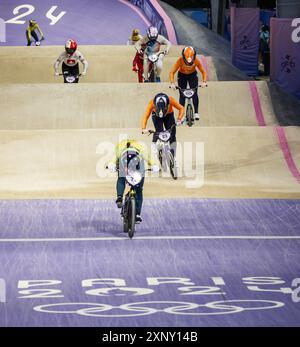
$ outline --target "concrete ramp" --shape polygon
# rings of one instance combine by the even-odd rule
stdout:
[[[0,129],[5,130],[66,129],[120,128],[135,128],[139,127],[148,102],[153,98],[156,93],[165,92],[178,98],[178,92],[170,91],[168,83],[155,84],[119,83],[81,83],[77,85],[51,84],[0,84],[0,90],[3,100],[3,109],[0,115]],[[210,82],[208,88],[199,89],[201,120],[194,126],[258,126],[256,111],[249,82]],[[262,81],[255,84],[266,124],[271,125],[276,123],[267,84]]]
[[[53,64],[63,50],[63,46],[44,46],[42,47],[3,47],[0,51],[0,64],[6,68],[2,70],[0,77],[0,83],[62,83],[62,77],[54,77],[54,73]],[[80,46],[79,49],[89,62],[89,70],[87,76],[83,77],[81,82],[112,82],[137,82],[137,75],[132,70],[132,64],[136,51],[133,46]],[[181,54],[182,46],[173,46],[164,60],[164,68],[162,78],[163,81],[169,81],[168,75],[171,68]]]
[[[134,47],[104,46],[83,46],[82,50],[90,61],[89,77],[77,85],[65,85],[51,75],[51,63],[61,51],[61,47],[54,46],[29,49],[8,47],[0,50],[0,60],[8,65],[1,76],[0,91],[2,96],[0,122],[1,136],[0,154],[2,159],[0,171],[0,198],[110,198],[115,195],[115,175],[108,176],[104,169],[104,160],[109,160],[106,144],[111,150],[124,135],[150,144],[151,138],[140,134],[141,118],[149,101],[157,92],[166,92],[177,98],[179,93],[169,90],[169,83],[153,84],[127,83],[136,79],[131,69],[131,60],[134,53]],[[244,198],[249,197],[300,198],[300,187],[299,128],[282,128],[277,126],[268,87],[265,82],[243,81],[230,82],[210,81],[208,88],[199,89],[201,120],[192,128],[184,126],[177,129],[178,155],[181,177],[175,182],[169,177],[148,177],[145,189],[146,197],[217,197]],[[181,47],[173,47],[165,61],[164,76],[165,81],[170,67],[180,54]],[[149,129],[153,125],[149,119]]]
[[[178,130],[178,158],[182,177],[175,181],[168,177],[148,177],[145,189],[146,197],[219,197],[242,198],[249,197],[300,198],[300,185],[289,168],[289,162],[280,143],[275,127],[231,127],[189,128],[183,127]],[[139,129],[101,129],[97,130],[7,131],[1,131],[1,141],[0,198],[112,198],[115,193],[115,174],[105,173],[104,165],[111,157],[115,144],[125,135],[146,143],[150,147],[150,137],[141,135]],[[289,152],[296,166],[300,167],[300,128],[289,128],[285,135],[287,140],[291,145]]]

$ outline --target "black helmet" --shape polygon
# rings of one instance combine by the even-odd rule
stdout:
[[[154,98],[154,104],[156,115],[161,118],[165,116],[167,113],[170,103],[169,97],[166,94],[162,93],[158,93]]]

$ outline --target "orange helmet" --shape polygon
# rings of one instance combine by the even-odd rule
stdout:
[[[196,58],[196,52],[194,48],[190,46],[189,47],[185,47],[182,52],[182,56],[185,64],[190,66],[193,65]]]

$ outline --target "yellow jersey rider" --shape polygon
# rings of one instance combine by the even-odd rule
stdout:
[[[117,192],[117,196],[116,203],[118,208],[122,208],[123,196],[125,190],[126,182],[126,175],[129,165],[131,169],[137,170],[141,173],[143,177],[140,183],[135,187],[136,193],[136,223],[142,222],[141,213],[142,206],[143,200],[143,193],[144,177],[145,169],[144,162],[146,161],[149,167],[152,167],[153,172],[159,172],[159,166],[151,158],[145,147],[140,144],[134,140],[125,139],[116,146],[115,151],[115,155],[112,160],[108,164],[108,168],[112,171],[118,170],[118,178],[116,188]]]
[[[30,46],[32,42],[32,37],[33,37],[36,43],[42,40],[44,40],[44,35],[38,24],[35,20],[29,20],[29,25],[26,30],[27,46]],[[41,39],[39,40],[36,30],[38,31],[41,37]]]

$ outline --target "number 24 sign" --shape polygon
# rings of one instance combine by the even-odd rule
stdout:
[[[14,8],[13,13],[13,14],[18,16],[16,16],[6,21],[5,23],[10,24],[14,24],[23,25],[26,21],[20,19],[26,17],[33,13],[35,11],[35,7],[29,4],[24,4],[18,6]],[[55,25],[66,13],[66,11],[61,11],[58,15],[54,15],[54,11],[59,7],[57,6],[52,6],[48,11],[46,14],[46,18],[50,19],[50,25]]]

